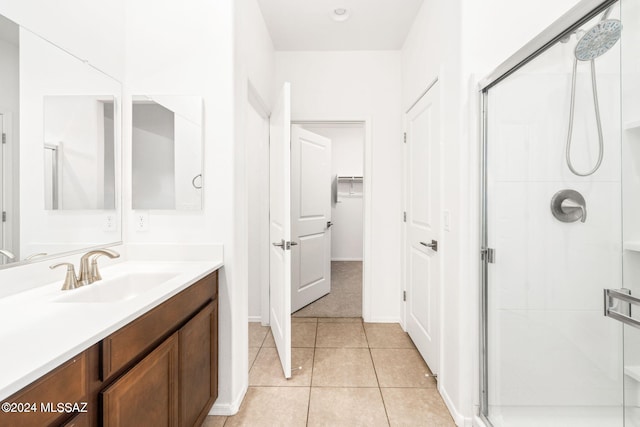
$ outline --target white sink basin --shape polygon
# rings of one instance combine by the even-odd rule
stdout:
[[[64,291],[64,295],[55,299],[55,302],[68,303],[72,302],[79,303],[109,303],[130,300],[148,291],[177,276],[179,273],[171,272],[137,272],[102,280],[76,289]]]

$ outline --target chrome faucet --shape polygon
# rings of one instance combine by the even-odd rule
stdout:
[[[78,282],[75,272],[73,263],[59,263],[50,266],[50,269],[54,269],[61,266],[66,266],[67,269],[63,285],[61,290],[68,290],[75,289],[83,285]]]
[[[102,279],[98,267],[97,260],[100,256],[105,255],[112,259],[120,257],[120,254],[112,250],[106,249],[100,249],[94,250],[88,252],[81,257],[80,263],[79,282],[84,285],[93,283]]]

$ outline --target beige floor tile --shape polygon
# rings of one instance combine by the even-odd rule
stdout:
[[[384,405],[378,388],[312,388],[309,409],[308,426],[347,426],[352,427],[361,426],[365,427],[388,426]]]
[[[432,376],[427,366],[417,350],[413,349],[371,349],[371,352],[380,387],[419,387],[432,388],[436,386],[435,380]]]
[[[261,348],[253,347],[249,347],[248,356],[248,369],[251,370],[251,368],[255,360],[260,349]]]
[[[440,395],[436,389],[394,388],[381,388],[384,402],[391,426],[419,426],[442,427],[455,427],[455,424]]]
[[[203,422],[202,427],[222,427],[226,421],[227,417],[223,416],[207,416],[206,418],[205,416],[205,421]]]
[[[276,347],[274,339],[271,331],[268,332],[262,346],[265,347],[274,348]]]
[[[256,427],[272,427],[276,426],[287,427],[302,427],[306,425],[308,409],[309,387],[249,387],[238,414],[227,418],[225,427],[241,426]]]
[[[283,387],[290,386],[310,386],[313,365],[314,353],[314,348],[292,348],[292,377],[287,380],[284,376],[280,360],[276,348],[263,347],[260,351],[249,374],[249,386],[279,386]]]
[[[317,323],[307,323],[303,322],[301,323],[295,322],[297,323],[292,323],[292,347],[315,347]]]
[[[316,347],[363,347],[367,348],[367,344],[362,323],[318,323],[316,343]]]
[[[269,331],[269,326],[263,326],[258,322],[249,322],[249,347],[261,347],[266,335]]]
[[[414,349],[415,347],[407,333],[403,331],[400,325],[396,323],[364,323],[364,328],[367,340],[370,348],[405,348]]]
[[[361,317],[319,317],[318,319],[318,323],[362,323],[362,320],[363,321]]]
[[[377,387],[378,384],[369,351],[369,349],[361,348],[316,348],[313,372],[312,386],[345,387]]]
[[[292,315],[291,319],[292,323],[317,323],[318,319],[315,317],[293,317]]]

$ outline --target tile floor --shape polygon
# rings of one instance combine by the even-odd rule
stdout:
[[[230,417],[207,417],[204,427],[256,426],[350,426],[456,426],[436,389],[435,381],[407,334],[396,324],[380,324],[364,323],[358,318],[300,318],[292,317],[292,362],[294,369],[289,380],[284,379],[272,336],[268,328],[254,322],[249,325],[250,346],[249,357],[249,388],[238,414]]]
[[[304,307],[291,315],[294,317],[353,317],[358,318],[362,317],[362,261],[331,261],[331,292],[325,296]]]

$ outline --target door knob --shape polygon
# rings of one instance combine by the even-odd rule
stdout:
[[[430,248],[435,252],[439,251],[438,250],[438,242],[435,240],[431,240],[431,243],[420,242],[420,244],[426,247]]]
[[[279,247],[283,250],[285,250],[285,242],[283,238],[280,243],[273,243],[272,242],[273,246]]]
[[[332,221],[327,221],[327,229],[331,227],[333,225]]]

